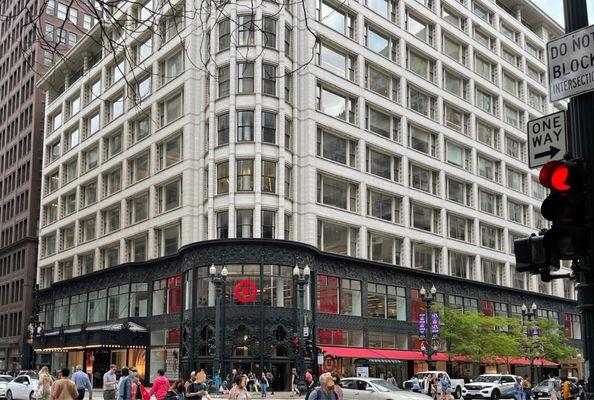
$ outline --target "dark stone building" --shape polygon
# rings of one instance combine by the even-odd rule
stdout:
[[[519,316],[522,304],[537,303],[540,317],[555,318],[560,324],[568,315],[577,314],[576,303],[570,300],[359,259],[325,253],[313,247],[295,242],[260,239],[228,239],[202,242],[182,247],[177,255],[145,262],[124,264],[58,283],[40,292],[41,320],[44,325],[43,333],[34,340],[38,364],[50,365],[52,370],[82,362],[98,383],[109,364],[136,365],[142,378],[152,381],[158,368],[165,368],[168,377],[187,376],[191,370],[203,369],[211,374],[214,359],[209,344],[216,333],[215,288],[208,271],[213,264],[219,273],[224,265],[228,272],[223,289],[225,302],[221,307],[221,343],[215,354],[221,354],[223,375],[234,369],[246,371],[271,370],[276,377],[274,385],[277,389],[288,388],[291,368],[296,365],[293,338],[301,336],[298,317],[298,290],[293,274],[293,266],[311,267],[311,277],[304,294],[304,323],[321,352],[305,359],[307,366],[317,371],[320,360],[324,369],[337,369],[344,373],[353,373],[356,366],[367,366],[375,376],[391,370],[400,382],[422,366],[418,351],[416,316],[423,305],[418,296],[419,288],[437,286],[437,303],[461,309],[496,315]],[[454,375],[481,373],[479,366],[444,362],[437,367],[449,368]],[[386,358],[372,359],[364,354],[380,354],[389,348]],[[344,356],[345,348],[352,348],[353,356]]]

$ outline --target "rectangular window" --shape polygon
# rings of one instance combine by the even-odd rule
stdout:
[[[95,181],[82,186],[81,190],[83,194],[83,203],[85,207],[95,203],[97,202],[97,185],[96,181]]]
[[[141,140],[150,135],[151,129],[151,123],[150,118],[147,114],[146,116],[142,116],[136,120],[130,123],[130,129],[132,137],[132,144],[136,143]]]
[[[129,200],[128,203],[128,218],[129,224],[134,224],[148,219],[149,213],[148,214],[149,204],[149,197],[148,192],[142,195]]]
[[[180,51],[170,57],[161,63],[161,84],[163,85],[173,80],[183,72],[183,52]]]
[[[262,132],[261,130],[262,138],[262,142],[267,143],[272,143],[272,144],[276,143],[276,125],[277,113],[262,111]]]
[[[443,80],[444,78],[443,88],[447,91],[457,96],[465,99],[467,98],[468,82],[467,80],[460,77],[444,69]]]
[[[366,82],[366,87],[372,91],[397,102],[400,100],[400,83],[399,79],[381,71],[367,64],[366,67],[366,74],[365,78]]]
[[[182,194],[182,189],[181,180],[176,180],[165,184],[157,189],[158,203],[158,208],[160,213],[163,213],[172,210],[181,206]]]
[[[439,187],[439,171],[436,171],[421,167],[417,165],[411,164],[409,167],[410,174],[409,178],[410,186],[414,188],[434,195],[438,195]]]
[[[477,120],[476,123],[476,132],[478,141],[491,147],[496,148],[497,146],[497,138],[495,128],[485,124]]]
[[[425,130],[414,125],[409,125],[409,138],[408,143],[410,147],[416,150],[429,155],[433,157],[437,157],[437,152],[438,138],[436,134]]]
[[[479,207],[480,211],[486,212],[497,216],[501,215],[501,201],[502,203],[501,195],[497,195],[489,192],[484,191],[481,189],[479,189]]]
[[[276,96],[276,85],[277,73],[275,65],[268,64],[262,63],[262,93],[267,95]]]
[[[506,123],[513,126],[518,128],[520,123],[520,111],[506,104],[504,104],[504,119]]]
[[[419,243],[411,243],[412,248],[411,253],[412,260],[411,265],[416,269],[427,270],[425,271],[435,272],[439,271],[441,253],[440,255],[440,249],[434,247]]]
[[[317,19],[323,24],[337,31],[342,34],[351,38],[354,38],[354,24],[355,18],[344,11],[344,7],[336,7],[323,0],[317,0]]]
[[[229,114],[225,113],[217,116],[217,145],[226,145],[229,141],[230,130],[229,123]]]
[[[434,28],[433,26],[408,12],[407,11],[405,22],[407,31],[419,39],[429,44],[429,45],[433,45]]]
[[[388,221],[397,223],[401,223],[402,198],[393,196],[369,189],[367,196],[367,211],[368,215]]]
[[[273,161],[262,160],[262,172],[261,191],[264,193],[276,193],[276,169],[277,164]]]
[[[121,167],[108,172],[104,176],[104,195],[109,196],[120,191],[122,186],[121,171]]]
[[[239,24],[238,28],[239,42],[239,46],[254,45],[255,43],[254,37],[256,29],[256,24],[253,19],[255,17],[251,15],[244,15],[239,17]]]
[[[159,169],[161,170],[169,167],[176,164],[182,160],[182,136],[177,136],[164,143],[158,144]]]
[[[440,213],[438,209],[434,209],[430,207],[412,203],[411,206],[411,227],[435,233],[439,233],[439,223]]]
[[[170,255],[176,253],[180,245],[180,226],[178,224],[159,229],[157,232],[158,236],[158,248],[160,256],[165,256]]]
[[[318,246],[321,250],[333,253],[354,256],[358,253],[356,251],[358,240],[358,229],[356,228],[321,220],[318,220]]]
[[[356,59],[345,51],[334,48],[329,45],[324,41],[322,41],[318,48],[317,62],[319,66],[352,81],[355,79],[355,73]]]
[[[481,242],[481,246],[482,246],[496,250],[501,250],[502,245],[503,229],[487,225],[481,224],[480,227]]]
[[[236,215],[236,238],[253,238],[253,210],[237,210]]]
[[[461,44],[452,39],[448,36],[444,35],[443,38],[442,48],[443,53],[452,59],[464,65],[466,60],[465,51],[465,47]]]
[[[261,210],[261,238],[275,238],[276,226],[276,212],[267,210]]]
[[[369,148],[367,150],[366,171],[371,174],[395,181],[400,181],[401,175],[400,177],[401,159],[399,158],[390,156]]]
[[[219,40],[218,45],[219,51],[225,50],[229,49],[230,45],[230,40],[231,22],[229,18],[227,18],[219,22],[218,26]]]
[[[429,118],[434,119],[435,117],[435,113],[437,100],[435,97],[425,93],[409,85],[408,90],[408,107],[412,110],[417,112]]]
[[[160,118],[160,126],[164,126],[174,121],[182,116],[183,108],[182,95],[181,93],[159,104]]]
[[[395,140],[397,141],[399,137],[400,125],[400,118],[387,114],[368,105],[366,105],[366,128],[370,131],[376,133],[389,139]]]
[[[383,262],[391,264],[401,265],[401,259],[402,241],[398,239],[384,235],[372,232],[368,232],[368,255],[371,260]]]
[[[328,89],[318,83],[316,93],[316,109],[331,116],[351,123],[355,123],[355,114],[357,103],[356,98],[346,96]]]
[[[366,47],[375,52],[393,61],[397,61],[397,55],[398,47],[396,41],[387,35],[383,33],[378,30],[373,28],[366,24],[364,34],[364,42]]]
[[[523,204],[519,204],[508,199],[508,219],[514,222],[525,225],[527,224],[527,206]]]
[[[473,265],[474,260],[471,259],[471,256],[451,251],[448,253],[450,274],[455,277],[463,278],[468,279],[472,279],[473,275]],[[450,302],[450,306],[455,307],[455,302]]]
[[[346,139],[326,131],[318,127],[317,134],[317,155],[324,158],[341,163],[342,164],[354,167],[356,162],[357,146],[357,141]]]
[[[319,203],[336,207],[355,212],[357,211],[358,195],[358,185],[341,179],[337,179],[321,174],[317,174],[317,200]]]
[[[102,212],[103,224],[103,234],[107,234],[115,231],[120,229],[120,225],[121,221],[120,216],[120,206],[118,205]]]
[[[468,206],[472,206],[473,202],[472,201],[472,184],[459,181],[450,177],[448,177],[446,181],[447,199]]]
[[[150,164],[149,162],[151,153],[147,152],[129,161],[129,181],[131,184],[139,181],[146,178],[150,175]]]
[[[423,78],[432,82],[434,81],[435,73],[435,61],[428,58],[408,49],[407,52],[407,68],[414,73],[419,76]]]
[[[477,157],[478,163],[478,175],[484,178],[497,182],[499,181],[500,171],[500,163],[490,159],[488,159],[480,155]]]
[[[217,194],[221,194],[228,193],[229,189],[229,165],[228,161],[217,163],[217,178],[216,176],[217,182]]]
[[[254,111],[237,111],[237,142],[248,141],[254,141]]]
[[[237,176],[237,191],[254,191],[253,181],[254,173],[253,164],[254,160],[237,160],[236,170]]]
[[[467,170],[472,170],[472,153],[471,149],[453,143],[448,141],[446,144],[446,161],[450,164],[454,165]]]
[[[217,238],[220,239],[228,238],[229,236],[228,216],[228,212],[226,211],[221,211],[223,212],[218,212],[216,213],[217,229]]]
[[[122,133],[117,133],[117,134],[110,136],[105,139],[106,155],[106,159],[109,159],[120,153],[122,150]]]
[[[254,92],[254,62],[248,62],[246,63],[237,63],[237,72],[238,78],[237,89],[239,94],[249,94]]]
[[[368,300],[367,315],[371,317],[396,320],[401,321],[406,321],[406,289],[402,287],[389,286],[381,284],[372,283],[368,283]]]
[[[277,33],[276,35],[277,27],[277,20],[271,17],[265,16],[267,17],[263,17],[262,28],[262,45],[265,47],[276,48],[277,38]]]
[[[475,72],[482,76],[484,78],[490,81],[493,80],[494,74],[495,69],[493,63],[492,63],[486,59],[481,57],[477,55],[475,58]]]

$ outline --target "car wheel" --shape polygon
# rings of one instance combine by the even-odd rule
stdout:
[[[455,394],[455,398],[457,399],[461,399],[462,397],[462,391],[460,387],[458,386],[456,389]]]
[[[498,400],[500,399],[500,395],[499,391],[495,390],[494,390],[491,395],[491,399],[494,400]]]
[[[30,391],[29,400],[35,400],[34,392],[32,391],[31,393]]]
[[[7,400],[13,400],[12,393],[9,389],[6,393],[6,396]]]

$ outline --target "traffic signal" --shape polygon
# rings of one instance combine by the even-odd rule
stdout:
[[[295,337],[293,338],[292,339],[293,349],[293,353],[296,354],[300,353],[299,352],[299,338]]]
[[[548,282],[556,277],[550,273],[560,269],[560,260],[571,260],[583,255],[585,247],[585,229],[584,206],[585,188],[583,184],[583,164],[581,159],[552,161],[544,165],[540,171],[539,180],[542,185],[550,190],[550,194],[544,200],[541,207],[541,213],[544,218],[552,222],[552,227],[547,230],[543,230],[537,235],[533,234],[529,237],[514,240],[514,249],[516,257],[516,268],[518,272],[529,272],[533,274],[540,274],[543,281]]]
[[[313,357],[314,352],[314,348],[312,339],[308,337],[306,340],[306,353],[309,357]]]
[[[539,176],[540,183],[545,187],[550,189],[550,193],[543,202],[541,208],[541,213],[544,218],[552,222],[552,228],[546,231],[544,235],[544,245],[549,253],[551,260],[555,261],[572,259],[583,254],[585,243],[584,193],[583,176],[583,164],[581,159],[554,161],[544,164]]]

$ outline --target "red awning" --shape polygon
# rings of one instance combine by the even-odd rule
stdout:
[[[375,349],[350,347],[318,346],[323,352],[336,357],[363,358],[376,359],[399,360],[426,361],[428,358],[419,351],[409,350],[397,350]],[[447,361],[470,362],[472,361],[468,356],[455,356],[451,361],[446,353],[437,353],[431,358],[435,361]],[[513,358],[509,360],[509,364],[520,365],[530,365],[530,360],[526,358]],[[552,367],[559,365],[546,359],[541,362],[543,366]],[[502,357],[498,357],[495,363],[502,364],[507,364],[506,359]],[[540,365],[541,361],[537,359],[534,362],[535,365]]]

